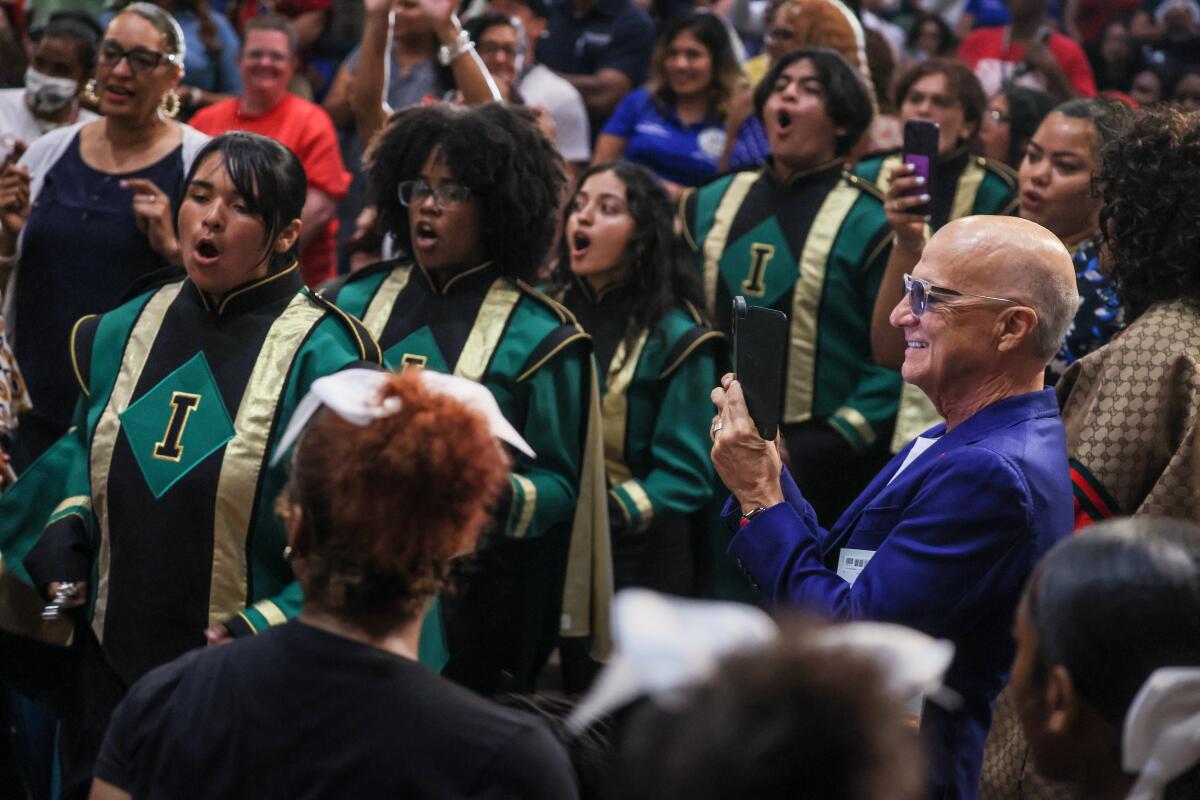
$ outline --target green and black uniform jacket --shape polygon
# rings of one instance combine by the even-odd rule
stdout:
[[[358,317],[381,344],[386,365],[395,368],[417,365],[479,381],[491,391],[504,415],[535,451],[536,459],[515,452],[511,475],[512,501],[502,523],[509,537],[571,536],[572,540],[564,598],[563,635],[586,635],[602,624],[596,614],[605,614],[612,587],[606,508],[595,487],[602,481],[598,428],[590,427],[595,391],[590,339],[564,307],[526,284],[500,275],[490,262],[455,275],[442,286],[418,263],[397,259],[370,266],[326,290],[326,296],[344,310]],[[595,447],[588,448],[589,435],[595,437]]]
[[[899,374],[873,365],[869,339],[872,310],[893,240],[877,188],[847,172],[839,161],[798,175],[785,185],[774,179],[770,168],[727,176],[682,197],[680,210],[684,237],[694,252],[703,276],[707,303],[718,330],[729,331],[732,298],[742,294],[751,305],[775,308],[788,315],[791,328],[785,371],[784,425],[797,424],[812,419],[825,420],[858,450],[870,445],[895,414],[900,384]]]
[[[930,227],[935,231],[950,221],[972,215],[1011,215],[1016,213],[1018,204],[1017,176],[1013,170],[1000,162],[972,155],[962,146],[939,158],[931,190],[932,206]],[[889,188],[891,169],[902,162],[902,154],[897,150],[862,161],[855,170],[856,175],[875,184],[883,194]]]
[[[393,368],[416,365],[481,381],[493,394],[506,417],[537,453],[536,460],[519,454],[511,477],[513,496],[505,529],[511,537],[540,536],[555,527],[571,523],[575,508],[581,467],[591,342],[563,308],[539,292],[498,275],[489,263],[456,275],[439,289],[429,273],[415,263],[392,261],[366,268],[324,294],[351,315],[360,317],[381,344],[386,365]]]
[[[1,525],[0,542],[9,545],[9,570],[51,508],[42,535],[23,560],[29,576],[37,587],[56,580],[89,580],[91,622],[110,664],[125,682],[205,642],[203,629],[223,622],[235,636],[253,633],[298,614],[302,597],[283,552],[287,537],[273,507],[286,479],[287,461],[269,466],[275,441],[314,380],[352,365],[382,364],[382,353],[363,325],[304,288],[295,264],[287,269],[243,286],[214,303],[187,280],[162,285],[105,314],[82,318],[71,331],[71,365],[83,391],[71,431],[24,475],[4,503],[30,496],[39,498]]]
[[[627,532],[647,531],[656,519],[689,515],[703,507],[711,497],[714,481],[709,430],[713,410],[708,397],[717,378],[717,363],[726,338],[704,324],[698,311],[686,304],[671,310],[652,330],[635,326],[624,312],[627,289],[617,288],[596,294],[579,282],[562,294],[562,301],[592,338],[601,385],[601,406],[604,425],[604,453],[611,508],[620,509],[613,526]]]

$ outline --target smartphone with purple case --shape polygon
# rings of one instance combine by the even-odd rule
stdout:
[[[937,162],[939,127],[936,123],[922,120],[908,120],[904,127],[904,144],[902,152],[905,163],[914,165],[915,175],[923,177],[925,181],[924,185],[905,192],[906,196],[910,196],[931,193],[934,182],[934,174]],[[910,213],[925,215],[931,214],[931,202],[909,209]]]

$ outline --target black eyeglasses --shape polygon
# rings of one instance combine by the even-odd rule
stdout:
[[[920,317],[927,309],[931,296],[939,295],[957,297],[966,297],[989,300],[1018,306],[1022,304],[1012,299],[966,293],[934,285],[928,281],[912,277],[909,273],[904,273],[904,293],[909,296],[911,309],[915,316]]]
[[[446,181],[436,188],[431,186],[423,180],[401,182],[398,187],[398,196],[401,203],[407,207],[420,205],[428,198],[433,197],[438,208],[444,210],[454,207],[468,200],[473,192],[470,188],[460,183],[452,181]]]
[[[151,50],[142,46],[138,46],[127,50],[114,40],[107,39],[100,45],[99,56],[99,63],[107,67],[116,67],[122,59],[126,59],[132,72],[140,74],[152,71],[164,62],[175,64],[178,57],[174,54]]]

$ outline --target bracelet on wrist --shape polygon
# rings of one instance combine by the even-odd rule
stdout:
[[[474,42],[471,40],[469,32],[465,30],[461,30],[451,46],[444,45],[440,47],[437,58],[440,64],[444,66],[448,66],[458,57],[469,51],[474,50],[475,46]]]

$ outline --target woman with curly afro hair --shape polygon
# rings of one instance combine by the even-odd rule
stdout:
[[[287,557],[305,596],[300,616],[237,645],[197,651],[152,672],[134,686],[113,717],[99,760],[93,798],[189,797],[199,785],[216,796],[472,797],[575,798],[576,792],[568,757],[539,719],[495,705],[438,677],[416,662],[423,614],[435,592],[447,582],[452,557],[471,548],[489,522],[489,512],[507,486],[509,461],[497,438],[522,444],[502,423],[485,390],[464,380],[414,370],[400,375],[352,369],[316,381],[275,449],[286,452],[300,430],[289,481],[275,506],[287,530]]]
[[[1116,286],[1131,324],[1121,336],[1071,366],[1058,385],[1074,482],[1078,525],[1111,516],[1151,514],[1200,520],[1200,379],[1200,196],[1194,190],[1200,179],[1200,116],[1162,109],[1147,111],[1104,152],[1096,180],[1104,199],[1100,225]]]
[[[589,429],[594,393],[590,340],[564,308],[531,287],[551,245],[564,182],[561,159],[527,112],[491,104],[467,110],[443,106],[411,108],[397,114],[377,138],[368,159],[368,176],[382,231],[392,236],[400,256],[359,271],[326,293],[343,310],[359,317],[380,343],[391,368],[419,366],[478,380],[491,390],[507,418],[536,451],[536,459],[518,454],[512,471],[509,494],[457,595],[443,598],[449,654],[446,676],[488,695],[500,690],[530,690],[560,631],[571,637],[607,631],[606,624],[591,617],[607,607],[603,596],[611,567],[598,426]]]

